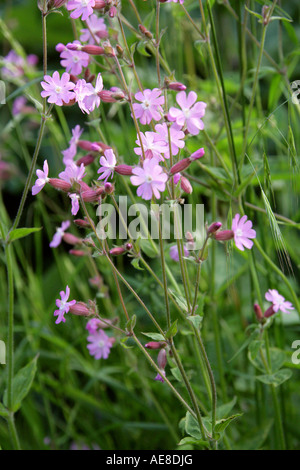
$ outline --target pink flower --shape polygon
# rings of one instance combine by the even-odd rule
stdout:
[[[76,125],[74,129],[72,129],[72,137],[69,142],[69,148],[63,151],[62,150],[63,158],[63,162],[66,166],[68,163],[68,161],[73,160],[73,159],[77,152],[77,145],[83,132],[83,128],[82,130],[79,125]]]
[[[61,79],[59,73],[55,71],[52,77],[48,75],[43,76],[45,81],[41,82],[41,86],[45,89],[41,93],[42,98],[48,97],[48,103],[53,103],[61,107],[64,103],[68,104],[71,100],[75,98],[75,94],[70,90],[73,90],[75,86],[74,82],[70,82],[70,76],[67,72],[63,73]]]
[[[27,102],[27,98],[26,100],[25,96],[19,96],[14,100],[12,108],[12,112],[13,116],[15,116],[21,113],[24,109]]]
[[[49,180],[48,176],[48,172],[49,172],[47,160],[45,160],[43,166],[43,172],[42,170],[38,170],[37,169],[36,174],[38,178],[32,188],[32,195],[37,195]]]
[[[88,333],[92,334],[96,333],[99,327],[102,323],[100,320],[96,318],[93,318],[87,322],[86,329],[90,332]]]
[[[90,56],[85,52],[75,50],[71,50],[67,48],[60,53],[61,63],[62,67],[65,67],[67,72],[76,76],[82,73],[82,68],[88,67]],[[80,41],[74,41],[73,44],[80,44]]]
[[[69,312],[70,307],[76,304],[76,300],[68,301],[70,302],[67,301],[69,297],[70,293],[70,290],[68,286],[66,286],[66,292],[62,291],[60,292],[61,300],[60,299],[56,299],[56,306],[60,308],[54,312],[54,316],[58,317],[55,322],[57,325],[61,322],[65,322],[64,314]]]
[[[103,87],[103,81],[100,72],[97,77],[96,84],[94,88],[91,83],[88,83],[83,79],[78,80],[74,89],[75,94],[76,96],[76,100],[82,112],[89,114],[90,112],[94,111],[95,107],[99,107],[100,103],[100,99],[99,94]]]
[[[98,169],[97,173],[101,173],[101,177],[100,175],[98,179],[99,180],[105,179],[104,180],[105,183],[109,177],[113,178],[114,169],[116,165],[116,158],[114,153],[112,149],[108,149],[103,152],[105,156],[100,158],[100,163],[101,167]]]
[[[294,310],[294,308],[291,303],[291,302],[285,300],[283,296],[279,294],[277,290],[273,289],[269,289],[267,293],[265,295],[266,300],[272,303],[273,304],[272,306],[275,313],[279,310],[283,312],[284,313],[291,313],[287,311],[289,310]]]
[[[96,357],[94,359],[107,359],[110,353],[110,350],[115,340],[114,338],[111,338],[105,334],[103,330],[100,329],[99,331],[96,331],[89,335],[87,339],[89,343],[87,346],[91,355]]]
[[[184,2],[184,0],[167,0],[166,4],[167,3],[171,3],[171,2],[183,4]]]
[[[55,248],[60,245],[61,242],[65,232],[69,227],[70,225],[70,221],[63,221],[61,225],[61,227],[57,228],[53,238],[49,245],[51,248]]]
[[[88,25],[89,29],[83,29],[79,32],[81,32],[80,41],[83,42],[87,42],[91,45],[94,45],[96,40],[98,45],[100,42],[100,38],[107,37],[108,35],[106,25],[103,18],[98,18],[98,16],[94,14],[93,13],[86,21],[87,26]],[[91,33],[92,31],[93,35]]]
[[[244,247],[251,249],[254,243],[249,239],[254,239],[256,236],[256,232],[252,228],[252,221],[248,220],[246,215],[240,218],[240,214],[236,214],[232,222],[232,230],[234,234],[234,241],[236,246],[239,250],[244,251]]]
[[[154,132],[146,132],[144,133],[140,132],[140,136],[142,141],[143,147],[145,154],[146,159],[155,158],[159,160],[163,161],[162,155],[168,151],[168,147],[166,143],[158,133]],[[134,147],[134,151],[137,155],[142,156],[142,150],[139,137],[137,136],[136,144],[140,146],[135,148]]]
[[[83,163],[79,166],[77,166],[74,162],[70,160],[67,165],[65,170],[59,174],[59,177],[63,180],[71,184],[81,181],[82,179],[85,175],[85,167]]]
[[[200,130],[204,129],[204,125],[201,119],[205,114],[206,103],[202,102],[196,102],[197,98],[197,94],[193,91],[190,92],[187,97],[185,91],[181,91],[176,95],[176,100],[181,109],[181,110],[172,106],[169,111],[168,118],[171,121],[176,121],[177,125],[181,127],[186,126],[189,133],[193,135],[197,135]]]
[[[102,78],[101,73],[99,73],[96,80],[96,84],[94,88],[91,84],[91,86],[90,91],[91,89],[91,93],[88,94],[84,99],[84,105],[87,111],[85,112],[89,113],[93,111],[100,106],[100,98],[99,93],[102,91],[103,87],[103,82]]]
[[[160,192],[164,191],[168,177],[166,173],[164,173],[162,167],[160,167],[156,158],[143,160],[143,167],[139,167],[133,168],[132,172],[134,176],[130,177],[131,183],[135,186],[139,186],[137,190],[137,195],[142,197],[143,199],[148,200],[152,199],[152,195],[159,200],[160,196]]]
[[[73,194],[69,194],[69,196],[71,200],[72,205],[71,210],[72,215],[74,215],[74,216],[78,213],[79,209],[79,196],[75,193],[71,193]]]
[[[172,245],[169,251],[169,252],[171,259],[172,259],[177,262],[179,262],[179,256],[178,249],[177,245]],[[189,257],[189,251],[185,245],[183,247],[185,257]]]
[[[183,140],[185,136],[184,132],[179,129],[175,123],[169,128],[172,155],[177,155],[179,151],[179,148],[184,148],[185,144]],[[166,143],[167,147],[166,151],[164,153],[164,157],[168,159],[170,158],[169,139],[168,127],[166,123],[158,124],[155,126],[155,130],[164,142]]]
[[[165,104],[164,103],[164,98],[161,94],[161,90],[157,88],[151,90],[147,89],[142,92],[135,93],[135,99],[141,102],[141,104],[135,103],[133,105],[134,112],[137,118],[140,119],[141,124],[149,124],[152,119],[159,121],[163,112],[161,105]]]
[[[67,5],[67,9],[68,11],[75,10],[70,14],[71,18],[76,19],[80,17],[81,16],[82,21],[86,21],[88,17],[92,15],[93,13],[93,8],[95,5],[95,0],[69,0]]]

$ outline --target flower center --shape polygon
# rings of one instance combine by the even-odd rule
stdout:
[[[142,104],[143,109],[148,109],[150,106],[150,102],[147,100],[145,100]]]
[[[146,181],[147,183],[151,183],[153,180],[152,176],[151,175],[147,175],[146,177]]]
[[[55,91],[57,94],[61,93],[62,92],[62,88],[60,86],[56,86]]]
[[[241,229],[237,229],[235,232],[235,235],[239,237],[240,237],[244,234],[243,233]]]
[[[102,340],[99,340],[98,342],[98,346],[99,348],[103,348],[105,344],[106,343]]]

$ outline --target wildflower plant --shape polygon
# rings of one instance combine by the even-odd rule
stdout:
[[[295,402],[292,368],[286,358],[286,336],[292,337],[288,321],[294,321],[299,331],[300,304],[297,295],[299,217],[281,201],[287,191],[294,205],[296,198],[293,184],[282,189],[291,173],[298,178],[297,147],[299,140],[293,131],[300,112],[281,102],[284,125],[277,124],[276,109],[292,73],[288,66],[280,43],[278,63],[266,49],[266,37],[270,23],[288,24],[287,35],[295,37],[290,15],[272,1],[262,8],[257,1],[253,12],[246,3],[235,9],[230,2],[193,2],[186,0],[125,1],[115,0],[38,0],[43,36],[40,64],[35,53],[27,56],[2,19],[0,27],[12,49],[1,60],[1,75],[12,89],[11,123],[3,130],[5,141],[0,150],[1,234],[6,270],[1,274],[8,293],[7,354],[7,376],[0,403],[0,415],[8,422],[9,434],[2,447],[26,448],[32,444],[13,417],[34,384],[39,399],[30,392],[23,418],[27,420],[35,401],[45,403],[45,434],[51,431],[55,448],[61,440],[54,436],[66,432],[65,443],[94,428],[86,447],[111,448],[123,433],[110,431],[117,408],[128,425],[141,416],[141,430],[163,427],[164,435],[153,436],[152,448],[194,449],[296,448],[300,440],[286,424],[300,415]],[[239,33],[238,62],[240,81],[230,80],[223,50],[233,57],[222,43],[216,25],[218,11],[226,11]],[[15,191],[12,174],[19,175],[8,155],[19,157],[21,146],[28,174],[17,177],[24,187],[17,209],[6,206],[7,194]],[[261,61],[265,60],[273,70],[268,100],[262,100],[260,82],[269,79]],[[131,450],[133,433],[129,430],[121,445]],[[35,358],[22,365],[19,352],[24,350]],[[194,215],[199,206],[204,207],[203,221]],[[251,62],[247,63],[246,41],[250,41]],[[26,244],[23,238],[31,234],[35,242]],[[138,431],[140,447],[145,445],[143,433]],[[144,410],[146,400],[157,412]],[[7,135],[9,129],[17,144],[12,145]],[[34,137],[36,141],[32,157],[29,149]],[[272,188],[272,168],[278,181]],[[47,39],[51,27],[56,41]],[[282,252],[287,262],[285,267],[280,264]],[[23,343],[15,332],[25,334]],[[262,397],[268,397],[268,411]],[[70,400],[76,405],[70,413]],[[288,241],[285,247],[281,230]],[[61,416],[58,426],[54,415]],[[269,129],[279,130],[277,137]]]

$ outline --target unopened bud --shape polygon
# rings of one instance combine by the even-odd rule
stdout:
[[[182,190],[186,193],[189,194],[191,194],[193,190],[192,186],[188,179],[182,175],[180,185]]]
[[[105,51],[103,47],[95,45],[84,45],[86,46],[81,46],[81,48],[80,50],[89,54],[90,55],[104,55],[105,53]]]
[[[219,230],[221,228],[222,224],[221,222],[215,222],[211,224],[207,229],[207,234],[209,235],[213,234]]]
[[[88,220],[80,219],[75,219],[74,222],[77,226],[84,228],[90,228],[90,222],[89,224]]]
[[[75,162],[77,166],[80,166],[83,162],[84,166],[87,166],[94,162],[95,158],[96,157],[91,154],[87,154],[79,159]]]
[[[99,188],[95,190],[91,189],[84,191],[81,194],[81,196],[84,202],[94,202],[98,201],[101,196],[102,193],[103,195],[104,189],[103,187],[99,187]]]
[[[170,172],[171,175],[175,175],[175,174],[185,170],[186,169],[190,166],[191,162],[189,158],[184,158],[171,167]]]
[[[117,10],[115,6],[112,6],[109,11],[109,16],[110,18],[114,18],[116,16],[117,12]]]
[[[76,302],[76,304],[72,306],[70,306],[70,313],[76,315],[80,316],[84,316],[86,317],[94,314],[95,313],[91,312],[87,305],[83,302]]]
[[[87,253],[86,252],[81,250],[71,249],[70,251],[69,249],[69,254],[73,255],[77,257],[87,256],[86,255]]]
[[[254,310],[256,317],[260,323],[263,318],[263,314],[261,309],[259,305],[258,304],[254,304]]]
[[[170,82],[167,84],[167,88],[168,88],[175,91],[184,91],[186,90],[186,86],[183,84],[179,82]]]
[[[49,183],[53,188],[67,192],[71,191],[72,185],[66,181],[62,180],[58,178],[49,178],[48,184]]]
[[[123,164],[115,166],[114,171],[119,174],[124,175],[132,175],[132,169],[134,169],[130,166],[125,164]]]
[[[101,151],[101,149],[97,143],[84,140],[79,140],[77,145],[82,149],[84,150],[91,151],[99,151],[99,148]]]
[[[96,10],[105,8],[106,4],[106,1],[102,0],[96,0],[95,2],[95,6],[92,8]]]
[[[154,341],[152,342],[148,342],[150,343],[145,344],[145,348],[153,350],[161,349],[166,347],[167,345],[167,343],[162,341],[158,342],[154,342]]]
[[[121,246],[123,247],[115,247],[110,250],[109,253],[114,256],[118,256],[124,254],[126,251],[125,247]]]
[[[204,148],[201,148],[199,149],[192,154],[191,154],[189,158],[191,160],[189,161],[194,161],[204,156],[205,152]]]
[[[103,102],[112,103],[116,102],[117,100],[113,97],[114,93],[108,90],[103,90],[99,92],[98,95]]]
[[[147,29],[146,27],[140,24],[139,27],[138,25],[140,31],[143,35],[149,39],[152,39],[153,37],[152,33],[148,30]]]
[[[122,47],[118,44],[116,45],[116,49],[118,56],[122,58],[124,54],[124,51]]]
[[[105,187],[105,192],[108,194],[112,194],[114,190],[114,188],[113,184],[112,184],[108,182],[106,184],[105,182],[104,189]]]
[[[217,240],[221,241],[225,241],[230,240],[234,238],[234,232],[231,230],[225,230],[223,231],[219,231],[214,234],[214,238]]]
[[[165,349],[161,349],[158,355],[157,362],[158,365],[161,370],[164,370],[166,366],[167,362],[167,356],[166,351]]]
[[[272,316],[276,313],[274,310],[273,305],[272,305],[265,311],[264,316],[264,318],[268,318]]]
[[[64,5],[69,0],[49,0],[48,4],[48,8],[50,9],[54,8],[57,9]]]
[[[67,243],[71,245],[75,245],[83,243],[81,242],[83,241],[79,238],[70,233],[64,233],[63,238],[63,240]]]

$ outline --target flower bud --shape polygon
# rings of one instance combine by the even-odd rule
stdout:
[[[103,47],[94,45],[84,45],[86,46],[81,46],[80,50],[87,53],[91,55],[104,55],[105,53],[105,51]]]
[[[75,219],[74,222],[77,226],[84,228],[90,228],[90,224],[87,220],[81,219]]]
[[[102,45],[103,45],[105,55],[108,57],[115,57],[115,52],[109,41],[104,41]],[[112,9],[111,7],[110,12]]]
[[[128,251],[132,250],[133,246],[131,243],[127,243],[126,245],[125,243],[125,247],[127,251]]]
[[[116,102],[117,100],[113,97],[114,93],[108,90],[103,90],[99,92],[98,95],[103,102],[112,103]]]
[[[112,194],[114,192],[114,188],[113,184],[112,184],[108,182],[106,184],[105,182],[104,189],[105,187],[105,192],[108,194]]]
[[[219,231],[214,234],[214,238],[217,240],[221,241],[225,241],[230,240],[234,238],[234,232],[231,230],[225,230],[223,231]]]
[[[79,159],[75,162],[77,166],[80,166],[83,162],[84,166],[88,166],[90,164],[94,162],[95,158],[96,157],[91,154],[87,154]]]
[[[79,238],[70,233],[64,233],[63,238],[63,240],[67,243],[71,245],[75,245],[83,243],[81,242],[83,241]]]
[[[273,305],[272,305],[265,311],[264,316],[264,318],[268,318],[272,316],[276,313],[274,310]]]
[[[48,4],[48,8],[50,9],[54,8],[57,9],[64,5],[69,0],[49,0]]]
[[[106,4],[106,1],[102,0],[96,0],[95,2],[95,6],[92,8],[95,10],[97,10],[105,8]]]
[[[179,82],[171,82],[167,84],[167,88],[168,88],[175,91],[184,91],[186,90],[186,86],[183,84]]]
[[[152,33],[148,30],[147,29],[146,27],[140,24],[139,23],[139,27],[138,25],[140,31],[143,35],[149,39],[152,39],[153,37]]]
[[[254,310],[256,317],[260,323],[263,318],[263,314],[261,309],[259,305],[258,304],[254,304]]]
[[[189,158],[184,158],[175,164],[171,167],[170,172],[171,175],[175,175],[175,174],[185,170],[186,169],[190,166],[191,162]]]
[[[207,229],[207,234],[209,235],[213,234],[219,230],[221,228],[222,224],[221,222],[215,222],[211,224]]]
[[[161,349],[158,355],[157,362],[158,365],[161,370],[164,370],[166,366],[167,362],[167,356],[166,351],[165,349]]]
[[[87,253],[82,250],[71,249],[70,251],[69,249],[69,254],[73,255],[77,257],[87,256],[86,255]]]
[[[70,310],[69,310],[71,314],[82,316],[89,316],[93,314],[88,307],[84,302],[76,302],[76,304],[72,306],[70,306]]]
[[[132,169],[134,169],[130,166],[125,164],[123,164],[115,166],[114,171],[119,174],[124,175],[132,175]]]
[[[84,140],[79,140],[77,145],[82,149],[84,150],[91,151],[99,151],[99,146],[97,143]]]
[[[99,187],[99,188],[95,190],[91,189],[83,191],[81,194],[82,198],[84,202],[93,202],[98,201],[101,195],[104,191],[104,189],[103,187]]]
[[[167,343],[162,341],[158,342],[154,342],[154,341],[152,342],[148,342],[150,343],[145,344],[145,348],[153,350],[161,349],[166,347],[167,345]]]
[[[201,148],[199,149],[192,154],[191,154],[189,158],[191,162],[192,161],[196,160],[204,156],[205,153],[204,148]]]
[[[72,185],[66,181],[62,180],[58,178],[49,178],[48,184],[49,183],[53,188],[67,192],[71,191]]]
[[[180,184],[181,188],[185,193],[190,194],[192,193],[193,189],[190,182],[189,181],[186,177],[183,176],[182,175]]]
[[[124,254],[126,251],[125,247],[121,246],[120,247],[116,247],[112,248],[109,252],[111,255],[116,256]]]

